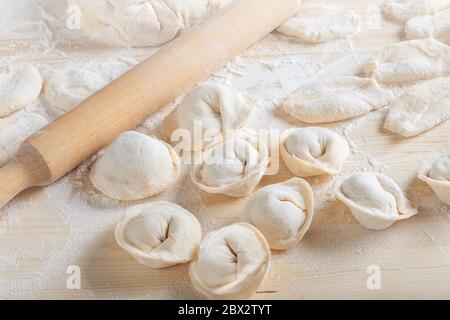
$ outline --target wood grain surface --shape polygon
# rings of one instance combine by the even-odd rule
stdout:
[[[316,194],[318,206],[311,228],[297,248],[284,252],[274,252],[270,270],[254,299],[279,299],[420,298],[450,298],[450,209],[438,201],[429,188],[415,177],[423,161],[429,161],[449,147],[450,125],[446,123],[415,138],[405,139],[382,130],[385,110],[357,119],[326,126],[351,137],[354,147],[350,158],[344,169],[343,175],[362,170],[380,171],[392,177],[419,206],[419,214],[384,231],[378,232],[366,230],[354,220],[347,208],[329,195],[333,180],[325,177],[309,179]],[[74,172],[54,185],[45,189],[37,188],[25,192],[0,212],[0,298],[32,297],[42,299],[54,298],[67,299],[101,299],[124,298],[149,299],[197,299],[202,297],[192,289],[187,273],[187,264],[163,270],[151,270],[138,264],[114,242],[113,231],[120,209],[116,208],[90,212],[90,201],[80,204],[75,199],[90,190],[88,181],[83,181],[77,190],[78,173]],[[271,34],[240,57],[241,62],[256,63],[284,58],[290,63],[297,61],[319,61],[309,77],[339,75],[344,64],[356,74],[360,71],[360,63],[375,54],[386,45],[403,39],[403,25],[382,17],[379,27],[373,27],[374,12],[381,1],[349,0],[339,2],[343,7],[355,10],[362,18],[361,32],[350,40],[340,40],[330,45],[307,45],[278,34]],[[237,221],[247,198],[235,199],[207,194],[196,189],[186,175],[181,182],[163,198],[177,201],[199,217],[206,231]],[[60,64],[66,58],[46,56],[42,58],[26,56],[34,40],[0,39],[0,60],[13,56],[24,55],[24,61],[36,61],[41,64]],[[271,67],[272,71],[263,74],[263,79],[252,86],[241,85],[240,78],[226,67],[213,77],[230,76],[232,84],[245,92],[259,96],[273,87],[265,86],[275,77],[276,67]],[[78,265],[81,271],[81,290],[69,290],[66,285],[69,265]],[[381,272],[381,289],[369,291],[367,283],[369,266],[378,266]],[[264,177],[261,186],[285,180],[292,176],[281,163],[278,175]],[[299,125],[272,108],[274,121],[285,127]],[[258,127],[271,126],[272,122],[264,118],[250,121]],[[48,199],[57,194],[69,195],[62,205]],[[61,47],[68,54],[76,54],[77,49]],[[294,76],[286,81],[296,85]],[[106,49],[89,48],[93,53]],[[193,195],[190,201],[185,200],[190,191]],[[8,44],[15,44],[12,51]],[[83,222],[89,219],[89,226]]]

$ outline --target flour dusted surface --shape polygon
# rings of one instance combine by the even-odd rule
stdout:
[[[281,254],[273,254],[272,265],[255,298],[269,298],[372,297],[382,294],[386,297],[425,297],[446,296],[446,269],[450,264],[450,249],[448,245],[448,206],[439,201],[429,187],[414,178],[423,161],[434,160],[436,152],[442,153],[448,146],[448,134],[450,127],[447,123],[415,138],[402,140],[387,132],[380,132],[387,110],[383,109],[355,119],[323,126],[345,136],[351,145],[350,158],[337,178],[317,177],[308,179],[317,198],[317,210],[311,227],[298,246]],[[0,297],[24,297],[52,298],[200,298],[191,285],[187,275],[187,266],[177,266],[163,272],[150,270],[140,265],[116,245],[113,236],[114,227],[126,208],[136,203],[117,203],[95,192],[87,177],[89,163],[49,187],[26,192],[0,212]],[[292,121],[279,106],[287,94],[306,81],[334,76],[357,76],[362,63],[374,56],[388,44],[398,42],[403,25],[383,20],[381,31],[364,29],[367,8],[372,1],[342,1],[344,8],[355,10],[362,18],[363,30],[351,40],[344,39],[317,46],[300,45],[279,34],[270,35],[212,76],[212,80],[232,85],[255,101],[256,106],[247,126],[255,128],[283,129],[303,125]],[[8,30],[8,38],[23,38],[32,34],[31,49],[23,51],[15,42],[1,44],[2,50],[10,55],[0,58],[0,65],[4,66],[32,59],[39,61],[38,67],[46,80],[50,73],[65,64],[91,66],[98,72],[114,73],[116,62],[106,62],[115,59],[138,62],[153,53],[156,49],[100,49],[90,44],[78,43],[73,47],[68,45],[69,36],[60,34],[52,28],[53,38],[47,39],[45,30],[32,27],[41,25],[34,13],[21,12],[31,27],[29,32],[12,24],[0,31],[1,35]],[[334,199],[332,193],[339,179],[352,173],[363,171],[380,172],[392,177],[414,202],[419,204],[419,214],[380,233],[368,232],[355,221],[348,210]],[[205,233],[237,221],[247,199],[232,199],[199,192],[189,177],[190,168],[183,168],[179,184],[156,199],[171,201],[183,206],[198,217]],[[143,123],[137,131],[161,137],[160,122],[174,108],[172,104]],[[366,287],[366,267],[376,264],[383,271],[383,291],[369,291]],[[82,272],[82,290],[66,290],[67,266],[79,264]],[[281,162],[279,175],[264,177],[261,186],[285,181],[293,177]],[[28,8],[30,4],[6,0],[6,8]],[[45,117],[48,106],[44,101],[33,107]],[[62,1],[47,1],[46,8],[51,3],[61,6]],[[55,49],[49,49],[48,44],[55,44]],[[19,53],[13,55],[11,48]]]

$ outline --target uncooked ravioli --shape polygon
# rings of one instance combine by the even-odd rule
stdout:
[[[439,78],[423,82],[410,88],[398,99],[394,101],[390,108],[383,127],[388,130],[406,137],[411,137],[422,133],[450,119],[450,77],[445,78]]]
[[[345,10],[338,7],[327,5],[311,5],[307,6],[302,6],[296,16],[290,19],[279,27],[278,31],[287,35],[295,37],[309,43],[320,43],[354,34],[358,31],[360,20],[356,13],[350,10]]]
[[[28,65],[10,67],[6,72],[0,73],[0,118],[5,117],[25,107],[37,99],[42,89],[42,80],[39,72],[35,67]]]
[[[427,183],[433,190],[438,198],[445,204],[450,205],[450,151],[449,151],[438,158],[429,169],[428,171],[422,174],[419,174],[418,178]]]
[[[356,117],[381,108],[389,104],[393,99],[393,94],[388,90],[381,88],[377,82],[371,79],[346,76],[346,77],[331,79],[320,79],[303,85],[287,96],[283,103],[284,110],[292,117],[303,122],[310,123],[325,123],[339,121]]]
[[[94,40],[110,45],[125,46],[158,46],[172,40],[183,30],[197,24],[207,15],[227,4],[232,0],[117,0],[69,0],[69,4],[76,5],[81,9],[82,27],[84,32]]]
[[[364,67],[364,72],[367,77],[371,77],[381,83],[392,84],[425,80],[447,75],[450,71],[450,46],[433,39],[420,39],[400,42],[387,47],[378,55],[367,63]]]
[[[405,32],[408,39],[412,39],[433,38],[439,40],[448,44],[450,44],[450,9],[449,9],[439,12],[434,15],[430,15],[422,16],[415,17],[408,20],[405,26]]]
[[[271,249],[280,250],[285,250],[296,246],[304,236],[311,225],[314,212],[314,195],[310,185],[305,180],[298,178],[293,178],[282,183],[270,185],[263,188],[254,193],[248,202],[243,211],[241,219],[253,225],[261,231],[268,242]]]
[[[159,140],[134,131],[130,131],[122,134],[109,146],[101,153],[98,159],[91,168],[90,179],[95,187],[106,195],[114,199],[121,200],[140,200],[160,193],[167,190],[178,178],[180,169],[180,160],[178,156],[170,146]]]
[[[363,172],[354,174],[345,180],[336,190],[336,195],[338,199],[348,206],[356,220],[365,227],[372,230],[382,230],[387,228],[397,221],[409,218],[417,213],[417,208],[415,204],[407,199],[402,191],[396,183],[390,178],[382,174],[367,172]]]
[[[199,151],[216,140],[223,138],[226,134],[243,127],[250,115],[252,108],[252,104],[249,99],[241,95],[239,91],[232,87],[218,83],[207,83],[197,87],[187,94],[181,102],[169,116],[165,119],[163,124],[165,133],[170,141],[173,133],[180,133],[184,139],[189,139],[189,141],[183,141],[185,150],[191,150]]]
[[[175,204],[163,201],[159,201],[137,206],[130,208],[118,224],[115,230],[115,237],[117,242],[122,248],[128,252],[140,263],[146,266],[157,269],[169,267],[178,264],[187,262],[196,257],[199,249],[201,238],[201,227],[196,217],[183,208]]]
[[[401,21],[405,21],[413,17],[433,14],[439,11],[450,7],[450,0],[390,0],[385,3],[382,7],[383,12]]]
[[[264,278],[270,264],[271,254],[270,249],[264,237],[259,230],[247,223],[237,223],[210,233],[206,237],[201,243],[198,257],[191,262],[189,273],[192,283],[195,289],[204,295],[212,299],[246,299],[254,295]]]
[[[330,130],[318,127],[311,127],[307,128],[294,128],[286,131],[282,137],[280,143],[280,153],[288,169],[295,175],[299,177],[308,177],[325,174],[334,175],[338,174],[341,170],[350,153],[350,149],[348,143],[345,138]]]
[[[59,115],[68,111],[75,107],[84,100],[108,84],[99,74],[88,69],[77,66],[68,66],[55,70],[50,76],[46,84],[44,94],[52,113]]]

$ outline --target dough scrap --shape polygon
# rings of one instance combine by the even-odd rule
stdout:
[[[10,67],[6,73],[0,73],[0,118],[5,117],[25,107],[35,101],[38,97],[42,88],[42,79],[39,72],[35,67],[28,65],[23,66],[13,67]]]
[[[196,290],[211,299],[245,299],[253,296],[262,282],[266,273],[269,268],[271,256],[270,249],[263,235],[256,228],[249,224],[245,223],[237,223],[210,233],[201,243],[199,254],[197,259],[191,262],[189,273],[192,284]]]
[[[381,7],[384,13],[397,19],[403,21],[405,21],[413,17],[418,16],[430,15],[450,7],[450,0],[396,0],[387,2]]]
[[[364,70],[367,77],[371,77],[381,83],[390,84],[423,80],[430,79],[446,75],[450,72],[450,46],[433,39],[420,39],[400,42],[389,46],[382,51],[379,55],[365,65]]]
[[[289,115],[298,120],[307,123],[326,123],[344,120],[360,116],[388,105],[394,98],[393,94],[388,90],[381,88],[377,82],[372,79],[353,77],[346,76],[342,78],[319,80],[303,85],[287,97],[284,101],[282,106]]]
[[[173,39],[183,30],[199,23],[207,15],[228,4],[232,0],[111,0],[68,0],[69,5],[77,5],[81,10],[81,25],[84,32],[94,40],[108,45],[119,46],[135,46],[139,47],[156,46],[166,43]]]
[[[197,218],[188,211],[178,205],[164,201],[160,201],[137,206],[130,208],[118,224],[115,230],[115,238],[119,246],[129,253],[140,263],[154,269],[166,268],[174,265],[189,262],[197,256],[201,240],[201,227]]]
[[[90,70],[79,67],[63,67],[65,68],[58,69],[51,74],[45,86],[45,97],[53,113],[60,115],[72,109],[96,92],[106,86],[107,82],[98,74]]]
[[[184,129],[189,135],[191,141],[185,143],[185,150],[190,150],[199,151],[208,145],[223,138],[227,131],[237,130],[243,127],[251,114],[252,105],[249,99],[243,97],[238,90],[227,85],[216,83],[207,83],[196,88],[189,93],[169,116],[165,120],[163,124],[163,128],[168,139],[170,139],[173,132],[178,129]],[[197,132],[201,132],[201,137],[196,137]],[[199,138],[201,138],[201,141],[195,141]]]
[[[417,209],[416,205],[407,199],[397,184],[390,178],[382,174],[376,173],[365,172],[354,174],[346,180],[337,188],[336,197],[349,207],[356,220],[367,229],[376,230],[383,230],[389,227],[397,221],[409,218],[417,213]]]
[[[231,138],[225,141],[214,144],[208,148],[203,152],[203,156],[200,162],[193,165],[191,173],[191,179],[199,188],[206,192],[213,194],[220,194],[232,197],[244,197],[251,193],[261,180],[268,167],[269,161],[269,154],[267,145],[259,143],[251,137],[242,135]]]
[[[338,174],[341,170],[350,153],[350,148],[346,139],[340,135],[328,129],[317,127],[311,127],[307,128],[296,128],[286,131],[282,137],[280,143],[280,153],[288,169],[295,175],[299,177],[310,177],[325,174],[334,175]]]
[[[360,20],[359,16],[354,12],[350,10],[345,10],[335,6],[327,5],[310,5],[301,7],[297,15],[290,19],[279,27],[278,31],[284,34],[298,38],[309,43],[321,43],[351,35],[357,33],[359,28]]]
[[[255,226],[264,236],[269,244],[270,248],[276,250],[285,250],[295,247],[302,239],[310,227],[314,213],[314,195],[310,185],[305,180],[298,178],[293,178],[282,183],[270,185],[263,188],[254,193],[243,211],[242,217],[242,221],[247,222]]]
[[[450,45],[450,9],[448,9],[437,13],[433,15],[420,16],[412,18],[408,20],[405,26],[405,32],[408,39],[416,39],[433,38],[446,43]]]
[[[4,165],[15,155],[23,141],[24,141],[30,136],[34,134],[49,122],[43,117],[37,114],[33,113],[25,113],[25,114],[12,123],[3,128],[0,129],[0,167]]]
[[[165,191],[178,179],[180,171],[180,160],[178,156],[172,148],[164,142],[152,137],[134,131],[130,131],[120,135],[110,146],[106,147],[92,167],[90,174],[90,179],[95,188],[111,198],[118,200],[138,200],[153,196]]]
[[[414,86],[409,89],[396,101],[395,101],[390,109],[385,121],[384,128],[400,135],[407,137],[415,136],[433,128],[449,119],[450,119],[450,77],[448,78],[440,78],[429,80]]]
[[[427,173],[418,175],[418,178],[428,184],[433,190],[438,198],[445,204],[450,205],[450,151],[449,151],[438,158]]]

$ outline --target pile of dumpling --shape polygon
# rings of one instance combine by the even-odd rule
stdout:
[[[282,104],[282,108],[292,117],[302,123],[302,127],[287,130],[280,136],[278,150],[289,171],[296,177],[284,182],[267,186],[255,191],[270,166],[272,154],[267,142],[262,142],[254,131],[244,128],[251,114],[253,103],[232,87],[217,83],[206,83],[192,90],[165,120],[163,126],[164,136],[172,145],[156,138],[132,131],[123,134],[100,154],[90,173],[90,178],[94,186],[109,197],[120,200],[140,200],[156,195],[170,188],[179,178],[181,161],[178,150],[194,154],[190,179],[204,192],[234,197],[250,197],[241,214],[241,221],[209,233],[203,240],[200,224],[195,215],[173,203],[158,201],[130,208],[117,226],[115,234],[118,244],[141,263],[152,268],[165,268],[177,264],[190,262],[189,273],[194,289],[211,299],[241,299],[250,297],[256,292],[269,268],[272,250],[285,250],[295,247],[303,238],[312,224],[314,213],[314,192],[305,178],[322,175],[334,176],[340,173],[350,153],[349,145],[344,137],[333,131],[316,126],[304,127],[305,124],[320,124],[351,119],[385,107],[389,108],[385,123],[385,129],[407,137],[418,135],[448,120],[450,111],[450,46],[435,39],[429,38],[402,42],[389,46],[364,66],[365,77],[340,77],[306,83],[290,94]],[[395,223],[417,214],[417,206],[408,199],[394,180],[383,174],[371,172],[358,172],[340,181],[335,190],[336,198],[346,205],[359,223],[370,230],[383,230]],[[279,31],[316,43],[351,34],[358,21],[351,13],[327,8],[325,17],[320,21],[311,21],[298,15],[294,20],[280,27]],[[429,168],[418,176],[434,190],[440,200],[450,205],[450,153],[445,153]],[[423,9],[420,13],[432,13],[440,8],[416,5],[419,1],[386,4],[384,11],[395,16],[416,16],[413,10]],[[344,15],[349,27],[342,35],[331,31],[315,34],[307,31],[313,26],[326,28],[335,14]],[[400,97],[394,96],[391,86],[401,85],[407,88]]]

